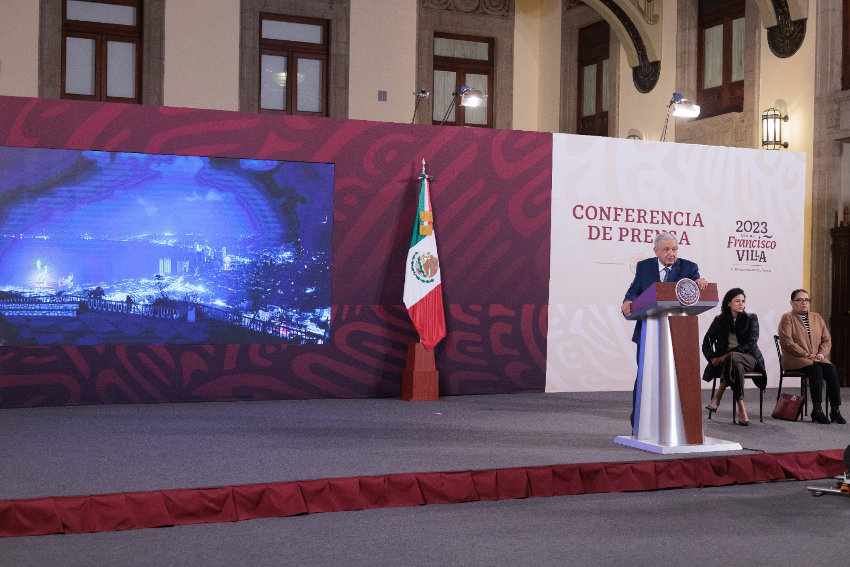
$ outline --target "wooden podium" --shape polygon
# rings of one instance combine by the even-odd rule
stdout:
[[[656,453],[680,453],[742,450],[741,444],[703,436],[702,424],[700,341],[697,314],[715,307],[718,301],[716,284],[709,284],[701,293],[692,280],[683,280],[679,282],[659,282],[650,287],[634,301],[630,320],[642,320],[642,325],[633,435],[616,437],[613,442]]]

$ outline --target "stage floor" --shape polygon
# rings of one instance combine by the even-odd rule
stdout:
[[[437,402],[407,402],[395,399],[336,400],[97,406],[1,410],[0,415],[0,500],[280,482],[300,480],[420,472],[481,470],[597,462],[625,462],[676,459],[683,455],[659,455],[615,444],[614,437],[629,434],[630,392],[451,396]],[[770,418],[777,391],[769,388],[765,394],[764,423],[758,423],[758,396],[748,390],[749,428],[731,422],[731,394],[711,420],[703,419],[705,436],[739,442],[745,450],[718,454],[780,453],[844,449],[850,442],[850,425],[815,425],[810,420],[794,423]],[[719,453],[685,454],[689,458],[713,457]],[[841,395],[848,400],[850,389],[844,388]],[[703,391],[703,404],[708,400],[708,391]]]

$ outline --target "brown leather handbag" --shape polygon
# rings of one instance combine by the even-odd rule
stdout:
[[[776,405],[771,415],[774,418],[792,421],[796,421],[801,416],[803,405],[806,397],[787,393],[782,393],[777,401]]]

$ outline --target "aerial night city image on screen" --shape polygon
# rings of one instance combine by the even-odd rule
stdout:
[[[331,258],[334,164],[114,152],[0,147],[0,344],[9,345],[188,344],[323,344],[330,336]]]

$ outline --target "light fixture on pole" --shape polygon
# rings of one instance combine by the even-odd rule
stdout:
[[[487,95],[480,90],[464,86],[460,90],[461,100],[460,105],[466,107],[476,107],[483,106],[486,102]]]
[[[783,140],[783,123],[787,123],[789,116],[783,115],[777,108],[769,108],[762,113],[762,148],[769,150],[777,150],[781,148],[788,148],[788,142]]]
[[[674,93],[667,107],[664,125],[660,141],[665,141],[667,127],[670,115],[682,117],[688,117],[693,118],[699,116],[700,112],[700,106],[685,98],[679,93]]]
[[[452,93],[452,99],[441,121],[441,125],[445,124],[455,105],[458,99],[460,99],[459,105],[466,107],[478,107],[483,105],[486,101],[487,95],[478,89],[471,88],[464,84],[457,92]]]
[[[420,104],[423,99],[427,99],[430,97],[430,93],[425,89],[421,89],[417,92],[413,93],[416,98],[416,100],[412,118],[411,123],[412,125],[415,121],[415,117]]]

